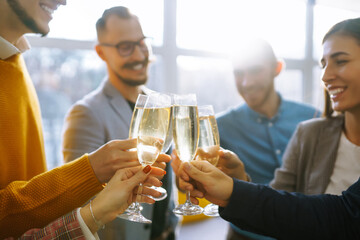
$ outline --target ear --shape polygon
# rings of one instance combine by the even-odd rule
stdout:
[[[285,65],[285,64],[282,60],[278,60],[276,63],[275,72],[275,76],[278,76],[283,69]]]
[[[95,47],[95,49],[99,57],[104,61],[106,60],[106,58],[102,48],[98,43]]]

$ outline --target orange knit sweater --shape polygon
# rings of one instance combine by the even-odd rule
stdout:
[[[26,69],[22,56],[18,54],[4,60],[0,60],[0,239],[11,236],[16,237],[31,228],[40,228],[59,217],[80,206],[96,193],[101,190],[102,186],[96,178],[86,155],[73,162],[47,172],[46,169],[40,110],[35,90]]]

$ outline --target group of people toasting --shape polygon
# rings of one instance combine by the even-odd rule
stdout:
[[[98,42],[94,50],[107,65],[107,75],[99,87],[72,106],[65,119],[63,142],[64,165],[47,172],[40,112],[37,96],[21,54],[30,47],[23,34],[30,33],[48,34],[53,12],[61,5],[66,5],[66,0],[0,0],[0,227],[0,238],[30,237],[64,239],[80,238],[169,240],[176,239],[177,216],[198,214],[217,215],[230,222],[227,239],[360,239],[360,112],[360,18],[348,19],[334,25],[323,38],[323,54],[321,60],[326,100],[322,118],[315,108],[283,99],[274,87],[274,80],[282,70],[284,64],[277,59],[270,45],[262,40],[253,40],[254,47],[244,46],[248,51],[237,52],[232,57],[236,87],[246,103],[215,116],[212,106],[197,106],[196,96],[158,93],[145,87],[150,55],[149,47],[138,18],[125,7],[114,7],[106,10],[96,23]],[[175,207],[172,184],[173,172],[176,176],[177,188],[187,193],[187,201]],[[198,198],[205,198],[213,203],[203,209],[197,206]],[[135,209],[128,207],[136,201]]]

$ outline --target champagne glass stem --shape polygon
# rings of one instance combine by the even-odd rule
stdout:
[[[152,221],[144,217],[141,213],[141,211],[140,204],[139,204],[143,187],[143,184],[141,183],[140,182],[139,186],[135,203],[136,207],[135,212],[133,214],[129,215],[127,219],[134,222],[148,223],[152,223]]]
[[[187,190],[186,193],[186,200],[184,204],[185,206],[190,207],[192,204],[190,198],[190,191]]]
[[[141,214],[140,203],[139,204],[141,195],[143,188],[143,184],[141,183],[140,182],[139,187],[137,193],[137,195],[135,203],[135,211],[137,214]]]

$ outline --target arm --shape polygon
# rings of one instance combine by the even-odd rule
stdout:
[[[89,162],[87,154],[77,160],[39,175],[28,181],[15,181],[0,190],[0,239],[10,236],[16,237],[27,230],[35,227],[44,226],[59,217],[82,205],[89,199],[103,188],[101,184],[95,175]]]
[[[57,219],[45,227],[41,229],[38,228],[29,230],[22,235],[19,239],[22,240],[31,239],[35,237],[38,239],[58,239],[67,237],[72,239],[84,237],[83,231],[81,229],[79,221],[77,217],[76,209],[72,211],[72,212],[62,217]],[[38,237],[41,236],[41,238]]]
[[[188,174],[196,182],[192,184],[188,183],[187,189],[191,191],[192,201],[196,203],[195,197],[204,197],[222,207],[219,210],[221,217],[243,229],[275,237],[279,239],[360,239],[360,179],[340,196],[326,195],[316,195],[308,196],[296,193],[290,193],[283,191],[278,191],[266,186],[254,184],[232,179],[207,162],[201,161],[202,162],[184,163],[184,169]]]
[[[25,230],[40,226],[44,226],[57,218],[84,204],[89,199],[102,189],[102,183],[108,182],[113,175],[120,169],[139,166],[136,152],[126,150],[136,147],[136,139],[129,140],[114,140],[104,145],[96,151],[64,165],[39,175],[33,178],[29,181],[17,181],[13,182],[4,188],[0,190],[0,239],[6,237],[1,230],[6,229],[8,234],[15,237],[24,232]],[[170,161],[170,156],[161,153],[157,161],[166,162]]]
[[[97,197],[92,202],[92,213],[90,210],[90,203],[80,209],[80,215],[78,219],[77,210],[74,210],[69,214],[57,219],[42,229],[32,229],[23,234],[19,239],[28,239],[31,237],[37,237],[41,236],[41,239],[73,238],[84,237],[83,229],[91,232],[90,236],[95,233],[99,228],[94,219],[95,215],[97,218],[96,220],[104,224],[114,219],[119,214],[123,212],[136,197],[133,193],[140,182],[144,182],[146,184],[160,186],[160,181],[153,176],[163,175],[164,171],[158,168],[153,168],[149,167],[142,169],[140,166],[131,168],[119,170],[110,181],[105,189],[99,193]],[[157,196],[160,194],[151,188],[144,187],[141,197],[138,197],[139,201],[149,203],[151,204],[155,202],[153,199],[148,197],[148,195]]]
[[[243,229],[248,230],[282,239],[358,239],[360,236],[360,228],[358,227],[360,223],[360,178],[359,181],[347,190],[342,196],[320,195],[307,196],[302,194],[290,193],[282,191],[277,191],[265,186],[247,183],[235,180],[234,185],[233,193],[226,208],[220,210],[220,214],[225,220],[229,221]]]

